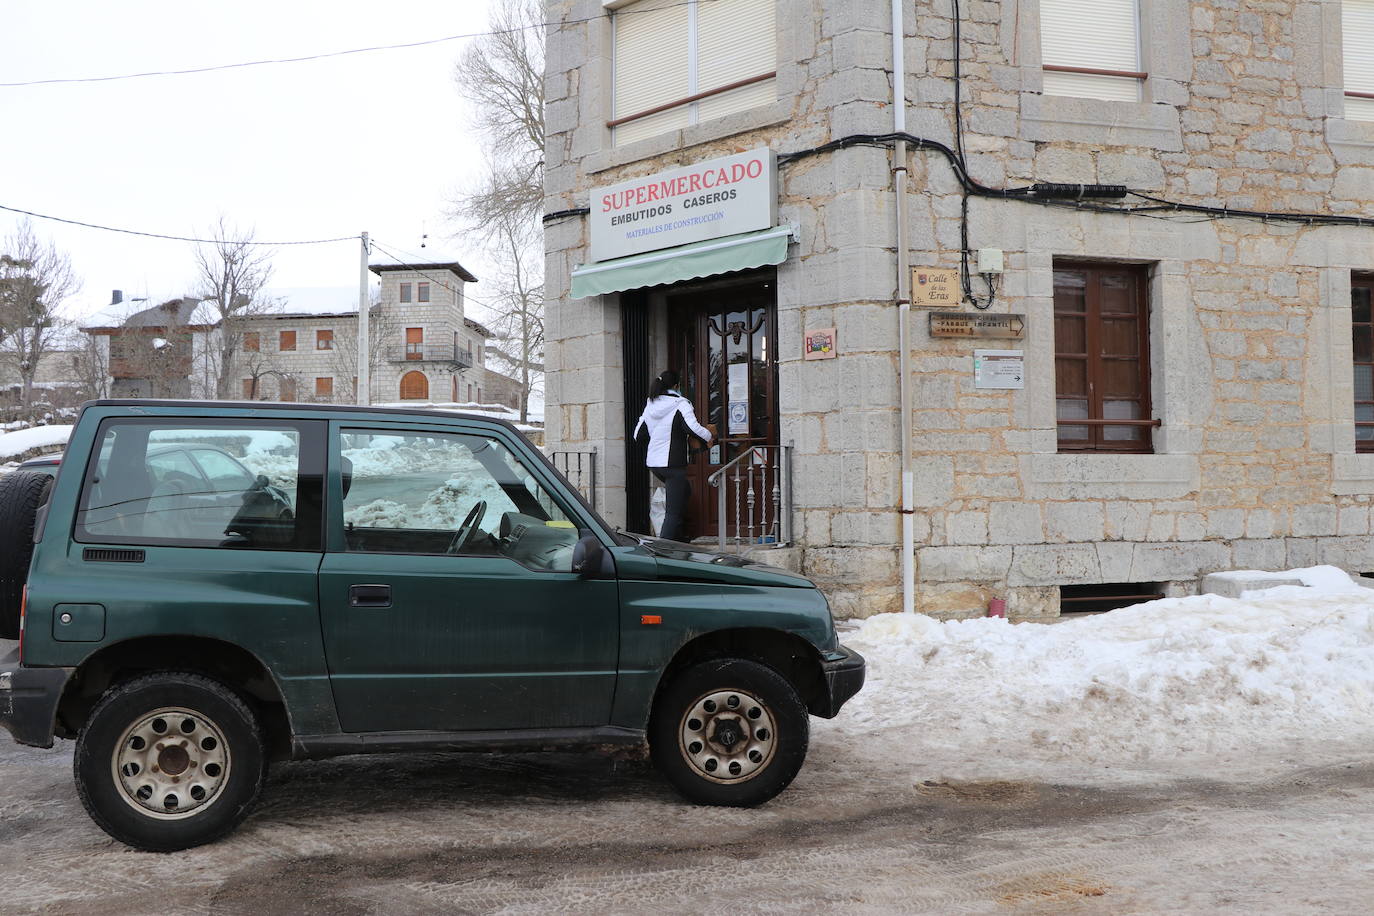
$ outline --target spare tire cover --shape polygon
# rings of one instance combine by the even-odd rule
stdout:
[[[18,639],[23,588],[26,583],[33,551],[33,535],[36,513],[47,499],[53,483],[53,477],[43,473],[17,471],[0,477],[0,638]]]

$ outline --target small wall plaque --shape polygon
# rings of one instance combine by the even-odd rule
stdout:
[[[812,330],[805,333],[804,344],[804,360],[835,358],[837,354],[836,339],[836,328],[828,328]]]
[[[927,307],[950,308],[958,305],[962,297],[958,270],[923,268],[918,267],[912,270],[911,291],[912,305],[916,307]]]
[[[1024,389],[1024,359],[1022,350],[991,350],[975,349],[974,357],[975,389]]]

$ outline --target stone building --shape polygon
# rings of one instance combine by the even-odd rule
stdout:
[[[1034,618],[1152,595],[1190,593],[1207,572],[1335,564],[1355,573],[1374,569],[1374,322],[1374,3],[1369,0],[965,0],[714,0],[549,0],[546,76],[547,438],[552,449],[596,449],[605,460],[599,503],[615,521],[641,526],[648,479],[626,437],[652,375],[667,364],[686,372],[688,393],[726,442],[693,458],[697,536],[716,536],[721,522],[709,475],[742,456],[761,504],[791,468],[775,527],[746,539],[789,544],[770,555],[821,580],[839,613],[864,615],[903,607],[943,616],[981,615],[998,598],[1013,617]],[[729,495],[725,525],[739,535],[745,505]]]
[[[493,333],[464,314],[464,285],[477,279],[455,260],[408,264],[373,264],[371,269],[382,281],[371,317],[371,403],[446,402],[519,405],[520,391],[516,381],[487,367],[487,347]],[[340,293],[337,309],[298,310],[288,296],[281,309],[257,314],[236,323],[235,365],[230,375],[239,382],[230,395],[244,399],[352,403],[357,402],[357,298]],[[100,341],[109,357],[113,396],[169,397],[212,396],[222,329],[199,299],[183,298],[137,312],[121,321],[98,319],[84,330]],[[119,316],[118,301],[105,314]]]

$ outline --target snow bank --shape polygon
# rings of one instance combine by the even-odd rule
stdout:
[[[1315,582],[1316,588],[1275,588],[1238,601],[1213,595],[1158,601],[1054,625],[1012,624],[997,618],[941,622],[922,616],[880,615],[843,640],[868,657],[868,684],[840,715],[847,731],[871,729],[898,759],[912,759],[922,746],[973,746],[1014,759],[1025,754],[1078,761],[1135,760],[1245,754],[1281,742],[1374,737],[1374,591],[1356,586],[1343,572],[1321,567],[1276,575]]]
[[[18,430],[0,435],[0,459],[21,455],[32,449],[51,447],[57,449],[64,447],[70,436],[73,425],[47,425]]]

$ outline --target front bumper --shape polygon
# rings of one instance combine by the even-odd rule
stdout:
[[[44,748],[52,747],[56,713],[63,689],[71,673],[71,668],[26,668],[19,665],[17,648],[0,660],[0,727],[8,731],[17,743]]]
[[[822,676],[825,689],[812,706],[809,712],[821,718],[834,718],[839,712],[843,704],[859,692],[865,682],[866,662],[861,655],[839,644],[836,651],[825,653],[822,666]]]

